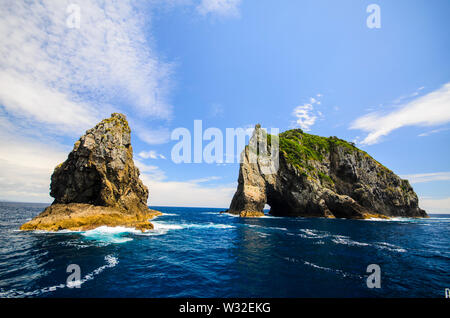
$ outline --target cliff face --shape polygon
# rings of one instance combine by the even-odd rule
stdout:
[[[335,137],[327,138],[304,133],[299,128],[279,134],[279,169],[273,174],[262,173],[263,164],[259,158],[257,162],[249,160],[253,149],[248,146],[243,150],[238,182],[238,188],[227,212],[244,216],[261,216],[266,203],[271,207],[270,214],[278,216],[294,216],[344,218],[393,217],[427,217],[426,212],[418,207],[418,198],[407,180],[403,180],[363,151],[358,149],[352,144]],[[271,144],[271,135],[266,139],[264,132],[257,126],[252,138],[256,138],[257,134],[262,134],[264,142]],[[268,148],[265,143],[262,148]]]
[[[51,196],[55,198],[53,204],[84,203],[100,206],[116,207],[130,213],[137,212],[147,209],[148,189],[139,178],[139,170],[135,166],[133,160],[133,153],[130,138],[130,129],[124,115],[115,113],[109,118],[104,120],[88,131],[76,142],[72,151],[65,162],[56,167],[51,178]]]
[[[49,230],[70,229],[86,229],[104,225],[117,225],[136,226],[144,229],[153,228],[147,220],[155,215],[155,211],[149,210],[147,206],[148,190],[139,178],[139,170],[134,164],[128,122],[123,114],[114,113],[111,117],[100,122],[93,128],[88,130],[75,144],[66,161],[56,167],[51,178],[50,195],[55,198],[51,206],[33,220],[25,224],[21,228],[26,230],[39,229]]]

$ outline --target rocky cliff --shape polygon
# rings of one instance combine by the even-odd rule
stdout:
[[[33,230],[38,229],[54,231],[62,229],[83,230],[94,228],[102,225],[115,226],[119,225],[136,227],[142,230],[151,229],[152,225],[148,220],[160,213],[147,208],[148,190],[139,178],[139,170],[134,164],[130,136],[130,129],[124,114],[113,113],[111,117],[100,122],[93,128],[88,130],[75,144],[66,161],[56,167],[51,178],[50,195],[55,199],[51,206],[31,221],[22,225],[21,230]]]
[[[294,129],[279,134],[279,168],[274,174],[263,172],[263,163],[261,159],[250,161],[252,153],[258,152],[258,148],[247,146],[242,154],[237,190],[233,198],[228,212],[242,216],[262,216],[265,204],[270,205],[270,215],[339,218],[354,218],[358,219],[374,217],[427,217],[426,212],[418,207],[418,198],[408,181],[402,179],[378,162],[365,152],[357,148],[353,144],[334,137],[327,138],[305,133],[300,129]],[[260,135],[263,148],[266,152],[272,143],[273,136],[267,135],[257,124],[250,145]]]

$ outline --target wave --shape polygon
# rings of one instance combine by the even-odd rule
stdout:
[[[331,242],[333,242],[337,244],[340,244],[352,246],[368,246],[371,244],[356,241],[352,240],[348,237],[345,236],[335,235]]]
[[[150,236],[157,235],[162,235],[166,234],[170,231],[174,230],[191,229],[228,229],[235,228],[235,226],[223,224],[218,224],[210,222],[206,224],[186,223],[180,223],[176,224],[163,222],[160,221],[156,222],[152,222],[155,228],[147,231],[143,233],[139,233],[139,235],[146,235]]]
[[[322,245],[326,243],[322,240],[329,237],[333,243],[338,244],[350,246],[354,246],[363,247],[367,246],[382,249],[388,250],[394,252],[398,252],[403,253],[407,251],[403,248],[396,245],[384,242],[379,242],[371,243],[361,242],[354,240],[347,236],[341,235],[334,235],[324,231],[315,230],[311,229],[299,229],[303,233],[297,235],[303,238],[317,240],[312,244]]]
[[[137,234],[142,232],[133,228],[119,226],[115,227],[101,226],[97,228],[80,233],[80,234],[88,239],[97,240],[101,241],[105,243],[123,243],[134,240],[129,237],[125,237],[123,236],[130,233],[133,234]]]
[[[376,247],[382,249],[386,249],[390,251],[399,252],[403,253],[407,251],[403,248],[399,246],[396,246],[396,245],[384,242],[377,242],[375,243],[374,243]]]
[[[331,235],[327,232],[310,229],[301,229],[299,230],[303,233],[297,235],[304,238],[308,238],[319,239],[328,237]]]
[[[389,251],[402,253],[407,252],[405,249],[399,246],[392,244],[384,242],[380,242],[370,243],[360,242],[353,240],[348,237],[339,235],[335,235],[331,242],[333,242],[337,244],[341,244],[351,246],[356,246],[363,247],[365,246],[374,247],[378,249],[382,249],[389,250]]]
[[[82,279],[72,282],[68,282],[57,285],[46,287],[32,291],[21,291],[14,289],[7,291],[0,291],[0,298],[11,298],[24,297],[39,296],[46,293],[53,292],[59,289],[79,287],[80,286],[88,281],[92,280],[96,276],[103,272],[106,269],[115,267],[119,262],[115,256],[111,255],[107,255],[104,259],[106,262],[106,264],[85,275]]]
[[[202,224],[192,223],[182,223],[176,224],[159,221],[152,221],[154,228],[143,232],[134,228],[119,226],[113,227],[105,226],[101,226],[91,230],[85,231],[78,231],[62,230],[57,232],[53,232],[38,230],[32,232],[40,234],[58,234],[77,233],[86,239],[96,241],[102,244],[119,244],[128,242],[134,239],[129,235],[144,236],[157,236],[167,234],[170,230],[193,229],[230,229],[236,227],[232,225],[211,223]]]
[[[240,216],[235,214],[225,212],[223,213],[218,214],[220,215],[224,215],[232,217],[240,218]]]
[[[306,261],[302,259],[298,260],[293,258],[285,258],[287,261],[296,263],[300,262],[306,265],[316,269],[320,270],[337,274],[343,277],[363,278],[363,276],[349,273],[339,269],[334,269],[327,267],[321,266],[311,262]]]
[[[414,223],[435,222],[450,222],[450,218],[431,217],[427,218],[418,218],[398,217],[394,217],[389,219],[377,218],[372,218],[359,220],[362,221],[366,221],[371,222],[369,221],[376,222],[397,222]]]
[[[253,228],[259,228],[271,230],[275,230],[288,231],[288,229],[283,227],[278,227],[264,226],[253,224],[244,224],[242,225],[247,226]]]

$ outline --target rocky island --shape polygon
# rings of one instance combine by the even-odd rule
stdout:
[[[162,213],[149,209],[147,205],[148,189],[139,178],[139,169],[134,165],[129,126],[125,114],[113,113],[110,118],[105,119],[89,130],[76,142],[66,161],[56,167],[51,177],[50,195],[54,198],[54,202],[35,218],[21,226],[20,230],[37,230],[56,231],[64,229],[79,231],[89,230],[101,226],[118,226],[133,227],[143,231],[154,228],[148,220]]]
[[[249,159],[252,151],[258,151],[247,145],[241,155],[241,162],[238,181],[238,187],[227,212],[245,217],[263,216],[263,209],[267,203],[270,207],[270,214],[276,216],[293,216],[358,219],[400,217],[427,217],[426,212],[419,208],[417,195],[407,180],[403,180],[368,154],[350,143],[336,137],[327,138],[305,133],[300,129],[293,129],[279,134],[279,167],[275,174],[262,173],[262,162],[259,157],[256,162]],[[255,137],[259,139],[263,149],[268,151],[273,136],[267,134],[257,125],[254,130],[250,145]]]

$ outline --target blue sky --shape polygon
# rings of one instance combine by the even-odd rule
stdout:
[[[227,207],[236,187],[239,164],[174,164],[171,159],[171,149],[177,141],[170,140],[170,134],[177,126],[193,130],[194,120],[202,120],[204,129],[215,126],[225,132],[226,128],[250,127],[259,122],[263,127],[284,130],[300,127],[314,134],[339,137],[354,142],[396,173],[409,179],[420,198],[421,206],[431,212],[450,212],[450,166],[449,159],[450,122],[449,1],[311,1],[227,0],[123,2],[78,1],[80,12],[80,28],[67,28],[67,7],[72,1],[47,1],[33,5],[1,0],[0,5],[7,18],[1,22],[0,35],[5,41],[0,52],[0,106],[1,162],[4,168],[0,173],[0,199],[26,201],[49,202],[48,187],[52,168],[65,158],[80,134],[113,111],[120,111],[128,115],[133,133],[133,148],[144,182],[150,187],[150,205],[170,205]],[[368,29],[366,8],[371,3],[380,7],[381,28]]]

